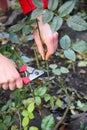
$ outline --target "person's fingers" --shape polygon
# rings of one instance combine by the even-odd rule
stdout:
[[[53,35],[54,41],[54,50],[55,48],[54,52],[57,50],[58,46],[58,33],[56,31]]]
[[[1,85],[4,90],[7,90],[9,88],[8,83],[5,83]]]
[[[53,37],[49,38],[49,43],[47,45],[46,60],[48,60],[51,55],[55,52],[58,46],[58,33],[56,31],[53,35]]]
[[[16,80],[16,88],[22,88],[23,87],[23,83],[22,78],[20,78]]]
[[[43,60],[44,60],[44,51],[40,38],[38,33],[36,32],[33,33],[35,39],[36,45],[37,43],[38,50],[40,54],[41,55]]]
[[[10,90],[14,90],[16,86],[15,81],[9,83],[9,88]]]
[[[51,38],[47,38],[50,40],[46,43],[47,49],[45,59],[48,60],[50,56],[54,53],[54,48],[55,50],[54,46],[54,42],[53,37],[49,37]]]

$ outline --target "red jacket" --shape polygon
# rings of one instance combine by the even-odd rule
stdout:
[[[33,2],[33,0],[19,0],[19,2],[21,6],[24,13],[25,14],[27,14],[36,8],[36,7]],[[44,6],[43,7],[43,8],[47,8],[48,4],[48,0],[42,0]]]

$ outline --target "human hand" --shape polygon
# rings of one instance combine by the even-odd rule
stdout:
[[[23,87],[23,83],[21,78],[20,75],[16,69],[16,67],[15,63],[11,60],[7,58],[0,54],[0,88],[1,86],[4,90],[11,89],[9,90],[14,90],[16,88],[22,88]]]
[[[38,34],[37,30],[34,30],[33,34],[34,36],[35,41],[37,45],[39,53],[41,54],[43,60],[48,60],[51,55],[55,52],[58,46],[58,33],[57,32],[53,33],[52,32],[52,31],[49,24],[48,23],[44,24],[42,22],[42,17],[41,15],[38,19],[38,23],[40,31],[41,38],[41,39],[40,39],[39,32]],[[42,39],[43,44],[45,44],[46,48],[45,53],[44,51],[42,43],[41,44],[41,40]]]

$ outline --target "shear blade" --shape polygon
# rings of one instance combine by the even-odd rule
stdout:
[[[30,80],[31,81],[37,78],[43,74],[45,73],[41,70],[39,70],[29,66],[27,66],[27,72],[25,73],[27,78],[28,76]]]

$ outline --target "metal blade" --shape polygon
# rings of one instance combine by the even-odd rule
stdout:
[[[30,81],[31,81],[37,78],[43,74],[44,74],[44,71],[33,68],[34,67],[27,66],[27,71],[25,73],[26,77],[29,77]]]

